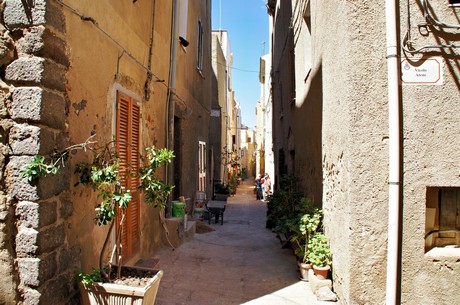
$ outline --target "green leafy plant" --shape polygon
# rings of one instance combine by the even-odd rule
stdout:
[[[102,270],[100,269],[93,268],[91,273],[85,273],[81,270],[77,270],[77,280],[83,284],[85,285],[89,285],[98,282],[102,282],[103,280]]]
[[[226,185],[222,183],[218,183],[214,185],[214,190],[216,194],[230,194],[230,189],[229,185]]]
[[[91,139],[95,136],[91,136],[83,143],[75,145],[68,147],[61,152],[55,151],[47,157],[38,155],[34,156],[33,160],[27,163],[24,168],[21,172],[22,177],[23,177],[30,183],[36,183],[40,177],[44,177],[48,175],[54,175],[59,173],[63,167],[65,167],[67,162],[69,158],[69,153],[72,151],[82,149],[86,150],[87,147],[95,143]]]
[[[314,209],[313,202],[301,192],[297,191],[297,177],[286,175],[280,176],[280,184],[279,188],[275,190],[268,200],[267,207],[268,208],[267,215],[267,228],[272,228],[278,233],[286,235],[289,240],[291,233],[293,227],[296,227],[299,219],[299,215],[312,214]]]
[[[290,240],[296,245],[295,250],[295,255],[299,258],[301,262],[306,263],[310,261],[308,257],[309,251],[308,244],[311,237],[315,235],[320,226],[322,215],[322,211],[319,209],[314,209],[313,214],[305,214],[299,217],[297,221],[291,226],[291,231],[294,233]]]
[[[155,149],[153,146],[146,148],[147,155],[144,157],[145,165],[139,169],[139,174],[141,182],[140,187],[145,193],[146,202],[150,205],[164,209],[166,205],[167,198],[171,193],[174,187],[173,185],[166,184],[157,177],[156,172],[158,168],[167,163],[170,163],[174,156],[173,152],[167,149]]]
[[[111,267],[115,257],[118,266],[116,278],[120,278],[122,257],[121,246],[121,237],[127,210],[133,197],[130,191],[125,188],[123,182],[127,179],[140,179],[139,189],[145,193],[146,204],[164,209],[167,199],[174,187],[162,181],[156,175],[157,169],[166,163],[169,163],[174,156],[173,152],[166,149],[157,149],[153,146],[146,148],[146,156],[141,158],[144,162],[138,172],[131,172],[126,168],[121,166],[121,161],[116,152],[115,140],[100,146],[88,140],[84,143],[72,146],[57,154],[50,157],[36,156],[26,167],[22,175],[31,183],[44,176],[58,173],[61,167],[65,166],[70,151],[81,148],[92,153],[93,157],[91,162],[79,162],[75,168],[75,173],[79,175],[79,183],[91,186],[100,200],[95,207],[95,222],[98,226],[109,225],[109,229],[100,254],[99,263],[99,269],[93,269],[92,273],[86,274],[79,272],[77,276],[84,284],[102,280],[110,281]],[[116,219],[118,223],[115,238],[114,248],[107,269],[104,268],[104,254],[109,242]]]
[[[324,266],[332,264],[332,253],[331,253],[327,238],[323,233],[316,233],[309,239],[308,244],[308,258],[310,262],[314,265],[319,266]]]
[[[229,185],[230,190],[230,194],[236,194],[236,192],[238,185],[237,175],[234,173],[233,173],[230,178]]]

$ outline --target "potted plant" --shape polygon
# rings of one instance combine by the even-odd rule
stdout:
[[[156,175],[156,170],[165,163],[169,163],[174,156],[172,151],[165,149],[157,149],[153,146],[146,149],[147,157],[143,158],[144,163],[137,172],[130,172],[126,167],[122,167],[120,159],[117,154],[113,141],[102,146],[97,146],[88,139],[85,143],[69,147],[63,151],[47,158],[42,156],[37,156],[26,167],[22,174],[32,183],[41,176],[58,173],[68,159],[69,152],[79,148],[93,153],[93,158],[91,163],[82,162],[77,165],[75,171],[79,176],[81,183],[91,186],[98,194],[100,200],[95,209],[95,221],[98,226],[109,225],[108,233],[100,253],[99,268],[87,275],[80,271],[77,276],[80,282],[82,304],[135,304],[153,304],[155,299],[163,271],[143,268],[123,267],[123,255],[121,247],[121,241],[125,220],[126,212],[132,199],[131,191],[124,188],[122,181],[131,178],[140,180],[140,188],[145,194],[145,202],[151,206],[158,207],[163,211],[168,197],[174,187],[161,181]],[[104,262],[104,255],[112,237],[115,236],[109,263]],[[134,277],[141,284],[136,287],[123,284],[121,278],[128,279]],[[111,234],[115,227],[115,234]]]
[[[228,184],[226,185],[223,183],[216,183],[214,186],[214,199],[220,201],[227,201],[228,197],[230,194],[230,188]]]
[[[313,269],[318,278],[327,279],[330,268],[332,261],[332,254],[329,247],[327,237],[322,233],[316,233],[308,240],[308,258],[313,265]]]
[[[235,172],[231,175],[229,183],[230,193],[230,194],[235,196],[238,185],[238,180],[237,175]]]
[[[301,215],[291,228],[291,229],[294,234],[291,238],[291,243],[293,243],[294,252],[298,259],[298,265],[300,273],[300,277],[303,281],[308,279],[308,270],[312,268],[312,265],[308,257],[308,243],[310,239],[316,232],[319,227],[321,220],[322,214],[322,210],[315,208],[312,213]]]

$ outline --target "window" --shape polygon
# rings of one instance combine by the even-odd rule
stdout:
[[[198,155],[199,153],[198,159],[199,169],[199,173],[198,182],[199,180],[198,190],[204,192],[206,191],[206,143],[201,141],[199,141],[199,148]]]
[[[197,67],[199,71],[202,71],[203,67],[203,29],[202,25],[201,20],[198,20],[198,38],[197,63]]]
[[[460,188],[456,187],[448,187],[444,188],[434,187],[427,188],[426,211],[425,234],[425,250],[426,252],[436,247],[458,248],[460,244],[460,218],[459,214],[460,210]]]
[[[140,166],[139,140],[140,136],[140,108],[137,101],[131,97],[117,90],[116,144],[117,142],[117,152],[120,158],[121,164],[120,172],[122,176],[122,183],[125,188],[130,190],[133,198],[129,205],[123,227],[122,238],[123,256],[128,257],[135,253],[139,249],[140,235],[140,197],[138,189],[139,185],[139,180],[136,176],[128,175],[128,172],[137,172]]]
[[[449,5],[454,6],[460,6],[460,0],[449,0]]]

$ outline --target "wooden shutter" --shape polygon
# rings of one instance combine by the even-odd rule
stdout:
[[[125,188],[130,190],[133,198],[127,211],[123,227],[122,240],[123,254],[125,258],[130,256],[136,252],[139,248],[140,240],[140,195],[138,190],[139,180],[136,174],[140,166],[139,140],[140,136],[140,108],[137,101],[122,92],[117,92],[117,116],[116,135],[117,151],[119,155],[121,163],[120,171],[122,178],[122,183]]]

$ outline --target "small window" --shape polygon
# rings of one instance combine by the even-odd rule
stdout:
[[[425,252],[427,252],[434,248],[459,248],[460,242],[460,219],[459,215],[460,209],[460,188],[456,187],[448,187],[444,188],[438,187],[427,187],[426,202],[425,242]]]
[[[198,46],[197,55],[197,67],[199,71],[202,71],[203,67],[203,29],[202,25],[201,20],[198,20],[198,41],[197,48]]]

